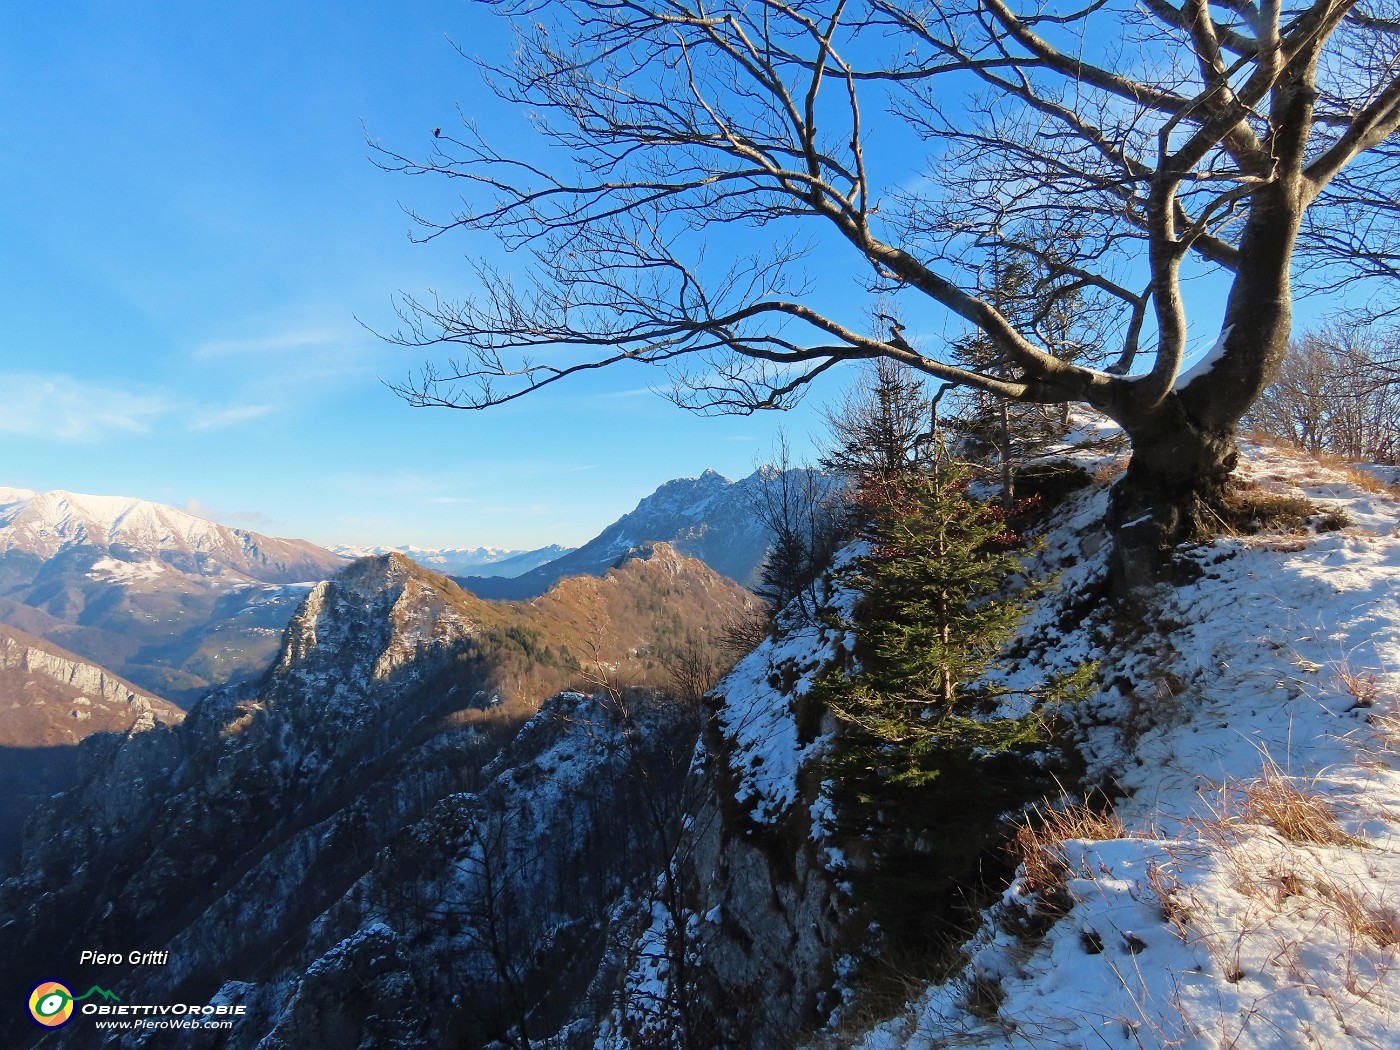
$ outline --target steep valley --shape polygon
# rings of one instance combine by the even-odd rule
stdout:
[[[18,994],[32,972],[61,972],[90,983],[117,985],[128,1002],[147,996],[206,1000],[237,972],[258,1004],[276,982],[311,965],[339,925],[317,916],[340,914],[358,921],[359,909],[337,902],[350,892],[400,896],[411,891],[413,878],[446,878],[464,839],[429,829],[479,820],[471,794],[499,780],[527,776],[558,742],[599,754],[601,764],[578,757],[579,785],[567,799],[555,798],[528,820],[500,811],[490,834],[520,828],[533,858],[545,829],[604,828],[601,812],[659,806],[687,766],[696,724],[695,699],[660,702],[673,653],[713,638],[753,601],[743,589],[661,544],[599,578],[568,579],[528,606],[483,602],[397,554],[362,559],[313,589],[287,628],[274,666],[261,679],[212,691],[179,724],[155,724],[124,735],[98,734],[79,746],[83,777],[77,788],[41,806],[28,828],[22,873],[0,888],[0,927],[6,934],[4,986]],[[587,848],[601,901],[617,894],[643,871],[648,825],[622,826],[616,843],[594,837]],[[157,971],[71,965],[85,946],[128,942],[181,961]],[[614,691],[612,706],[567,691],[541,707],[542,699],[570,686]],[[579,859],[560,843],[550,861],[575,876]],[[424,890],[422,920],[437,906]],[[426,849],[432,861],[410,861],[414,849]],[[272,1026],[301,1024],[272,1012]],[[16,1026],[9,1039],[36,1034]]]

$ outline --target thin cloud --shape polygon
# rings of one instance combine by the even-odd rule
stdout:
[[[325,390],[332,386],[363,382],[375,377],[382,367],[385,347],[369,339],[364,331],[328,325],[308,325],[276,329],[259,336],[203,342],[190,351],[190,359],[200,365],[223,370],[247,400],[276,400],[290,387],[296,387],[304,397],[308,390]]]
[[[276,525],[277,520],[260,511],[227,511],[212,507],[196,497],[186,501],[180,508],[190,514],[209,520],[232,526],[248,526],[265,529]]]
[[[197,346],[191,355],[197,360],[212,360],[221,358],[259,356],[292,350],[328,347],[344,339],[342,333],[327,329],[309,329],[277,333],[251,338],[209,341]]]
[[[605,392],[593,395],[590,400],[598,402],[631,399],[652,396],[665,398],[664,391],[654,386],[646,386]]]
[[[198,431],[221,429],[262,418],[274,411],[276,406],[267,404],[229,406],[222,409],[196,410],[190,425],[190,429]]]
[[[132,391],[119,386],[93,383],[62,374],[11,373],[0,375],[0,432],[65,442],[96,443],[116,436],[146,433],[172,413],[173,405],[164,395]]]
[[[0,433],[68,443],[103,443],[115,439],[148,434],[159,430],[199,432],[231,428],[260,419],[276,411],[279,406],[269,403],[210,405],[172,396],[169,391],[132,389],[116,383],[106,384],[76,378],[66,374],[0,373]]]

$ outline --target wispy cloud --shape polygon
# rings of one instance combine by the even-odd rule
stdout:
[[[344,340],[344,333],[326,328],[311,328],[272,333],[250,338],[209,341],[201,344],[194,349],[192,356],[197,360],[213,360],[222,358],[260,356],[285,353],[289,351],[326,348]]]
[[[173,405],[163,394],[134,391],[118,386],[90,382],[62,374],[0,373],[0,431],[37,438],[71,442],[100,442],[115,435],[146,433],[172,413]]]
[[[591,400],[599,402],[634,399],[644,397],[655,397],[664,398],[666,392],[659,386],[646,386],[614,391],[610,391],[592,395]]]
[[[232,428],[262,418],[279,409],[274,403],[204,403],[186,396],[178,397],[167,390],[134,388],[120,383],[94,382],[59,373],[0,373],[0,432],[33,438],[76,443],[101,443],[113,439],[157,431],[200,432]]]
[[[191,429],[199,431],[221,429],[264,417],[274,411],[276,406],[268,404],[253,404],[249,405],[233,405],[223,408],[195,409],[189,425]]]
[[[242,338],[207,341],[192,348],[189,358],[200,367],[217,371],[238,388],[246,401],[277,401],[295,386],[299,397],[346,382],[360,383],[374,379],[382,369],[386,347],[360,328],[314,323],[272,326],[260,334]]]

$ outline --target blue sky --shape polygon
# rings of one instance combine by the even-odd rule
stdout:
[[[0,15],[0,485],[126,495],[175,504],[227,523],[328,543],[527,547],[582,543],[666,480],[712,468],[736,479],[770,456],[779,426],[787,431],[797,458],[808,458],[823,406],[851,376],[837,369],[791,414],[706,419],[683,413],[647,388],[665,377],[629,370],[600,373],[483,414],[411,408],[384,387],[421,363],[421,354],[387,345],[365,329],[392,330],[394,293],[470,293],[469,256],[495,250],[491,242],[458,234],[415,245],[400,202],[437,218],[454,202],[446,181],[392,175],[373,166],[365,136],[410,157],[429,154],[432,128],[454,129],[462,113],[516,149],[528,133],[523,115],[490,95],[448,38],[470,53],[502,54],[512,43],[508,27],[467,0],[426,0],[403,5],[351,0],[332,6],[249,0],[238,4],[5,0]],[[1216,338],[1224,283],[1211,278],[1191,285],[1193,347],[1204,350]],[[866,308],[854,279],[834,274],[821,286],[854,316]],[[924,327],[928,339],[958,334]]]
[[[815,403],[781,417],[701,420],[648,392],[648,375],[620,372],[484,414],[410,408],[381,385],[404,377],[419,355],[381,343],[355,320],[387,330],[395,291],[467,292],[464,256],[485,246],[461,237],[415,246],[399,202],[430,211],[449,202],[444,186],[384,173],[369,162],[365,134],[405,153],[427,153],[432,127],[455,125],[458,106],[489,128],[518,129],[519,117],[487,94],[447,37],[473,52],[509,42],[507,30],[467,2],[299,4],[146,0],[139,4],[7,0],[0,11],[0,409],[0,485],[130,495],[179,505],[229,523],[324,542],[525,547],[584,541],[665,480],[713,468],[736,478],[767,456],[781,424],[801,450],[817,427]]]

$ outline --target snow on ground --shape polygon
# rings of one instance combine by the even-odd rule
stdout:
[[[146,559],[139,561],[127,561],[109,557],[104,557],[94,562],[86,576],[91,579],[105,582],[124,583],[128,584],[162,579],[173,572],[169,567],[154,559]]]
[[[1008,683],[1044,676],[1047,651],[1062,671],[1085,659],[1100,660],[1104,692],[1085,704],[1086,750],[1094,774],[1122,794],[1115,808],[1124,830],[1084,825],[1083,837],[1047,842],[1069,895],[1055,912],[1024,870],[968,949],[969,965],[957,979],[929,989],[857,1044],[865,1050],[973,1045],[985,1047],[1220,1050],[1400,1046],[1400,573],[1400,508],[1391,492],[1364,487],[1357,475],[1276,449],[1246,442],[1240,475],[1268,493],[1306,497],[1322,510],[1306,531],[1230,536],[1181,552],[1185,584],[1161,594],[1148,624],[1111,624],[1100,614],[1065,615],[1071,598],[1100,572],[1105,551],[1092,525],[1103,508],[1103,488],[1082,491],[1066,505],[1039,558],[1060,573],[1058,593],[1033,613],[1023,632],[1048,647],[1003,674]],[[1009,920],[1039,913],[1054,921],[1043,938],[1027,938]]]
[[[860,595],[852,589],[837,587],[832,594],[803,596],[783,613],[779,637],[767,639],[736,665],[720,686],[724,702],[717,715],[721,730],[728,739],[728,763],[738,779],[735,799],[757,822],[774,823],[799,799],[799,775],[819,757],[828,737],[803,740],[798,730],[796,705],[812,686],[814,678],[833,663],[837,646],[855,644],[846,631],[818,623],[811,610],[819,605],[828,621],[847,622]],[[865,552],[861,545],[852,545],[840,554],[835,567],[838,571]]]

